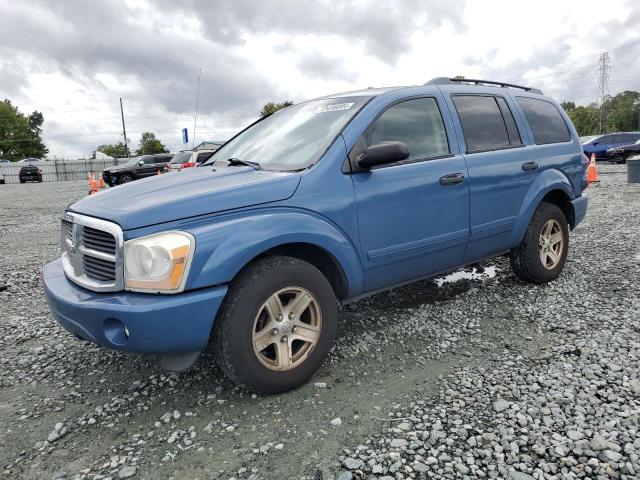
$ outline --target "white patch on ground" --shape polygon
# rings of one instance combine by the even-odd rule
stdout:
[[[480,274],[474,267],[473,271],[458,270],[443,277],[439,277],[434,280],[439,288],[446,283],[453,283],[463,279],[472,280],[478,280],[485,281],[496,276],[498,269],[494,266],[485,267],[485,270]]]

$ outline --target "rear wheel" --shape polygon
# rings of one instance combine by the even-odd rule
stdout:
[[[554,204],[543,202],[538,207],[529,225],[522,242],[510,252],[511,265],[514,272],[523,280],[530,283],[541,284],[554,280],[559,276],[565,264],[568,251],[569,239],[569,231],[566,218],[562,210]]]
[[[134,180],[133,176],[129,174],[125,174],[121,176],[120,176],[118,180],[118,184],[121,185],[127,183],[128,183]]]
[[[337,302],[331,286],[322,273],[309,263],[291,257],[275,256],[260,260],[251,265],[232,282],[215,324],[214,333],[214,346],[219,365],[232,381],[260,393],[276,393],[292,389],[306,382],[318,369],[326,357],[335,336],[337,319]]]

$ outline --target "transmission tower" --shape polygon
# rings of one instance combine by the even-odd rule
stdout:
[[[605,101],[609,94],[609,90],[608,86],[611,67],[610,60],[608,52],[605,52],[600,55],[599,59],[598,76],[599,116],[598,123],[599,121],[598,129],[599,133],[603,134],[603,126],[608,128],[609,122],[609,112],[606,112],[604,108]]]

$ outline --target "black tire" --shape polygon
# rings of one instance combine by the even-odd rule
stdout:
[[[543,284],[556,279],[560,274],[566,261],[569,244],[569,230],[566,217],[561,209],[555,204],[542,202],[536,210],[530,222],[523,239],[519,245],[510,251],[510,261],[512,269],[517,276],[526,282],[536,284]],[[560,257],[556,265],[550,269],[545,267],[540,257],[541,253],[540,238],[543,228],[551,220],[555,220],[560,226],[562,232],[563,240]]]
[[[335,337],[337,325],[337,301],[332,288],[326,277],[313,265],[295,258],[283,256],[273,256],[261,259],[250,265],[233,280],[214,325],[213,344],[219,366],[233,382],[259,393],[270,394],[287,391],[305,383],[319,369],[326,357]],[[276,292],[289,287],[303,288],[313,296],[320,309],[322,321],[318,341],[303,362],[296,367],[285,371],[276,371],[268,368],[261,363],[253,347],[253,338],[254,322],[264,303]]]
[[[37,181],[38,183],[42,183],[43,180],[40,176]]]
[[[26,180],[21,179],[19,180],[21,184],[27,183],[26,182]]]
[[[117,181],[118,185],[120,185],[134,181],[134,177],[130,174],[124,174],[120,176],[119,176]]]

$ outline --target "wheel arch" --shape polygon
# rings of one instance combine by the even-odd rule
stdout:
[[[560,171],[555,169],[550,169],[542,172],[529,188],[517,217],[511,240],[513,246],[517,245],[521,242],[527,228],[538,206],[544,201],[557,205],[563,212],[571,229],[575,226],[575,215],[571,201],[576,197],[572,186],[566,175]]]
[[[279,211],[275,209],[269,212],[264,211],[240,218],[230,218],[224,222],[206,226],[204,232],[197,229],[192,231],[197,240],[197,250],[187,288],[204,288],[212,285],[229,283],[244,269],[257,259],[273,255],[284,255],[304,260],[318,268],[327,278],[331,284],[337,297],[341,299],[350,297],[361,293],[363,286],[363,275],[361,262],[356,248],[345,233],[327,220],[307,212],[296,210]]]

